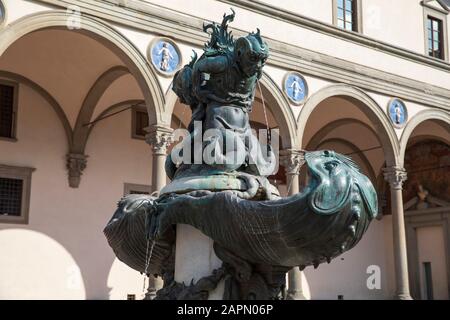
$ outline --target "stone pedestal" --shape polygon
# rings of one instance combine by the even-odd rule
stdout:
[[[185,283],[186,285],[190,285],[192,280],[196,283],[201,278],[209,276],[213,273],[213,270],[220,268],[222,265],[222,261],[215,255],[213,247],[213,240],[208,237],[196,229],[189,225],[179,224],[177,227],[177,233],[175,259],[175,281],[179,283]],[[224,292],[224,280],[221,280],[216,289],[209,293],[209,300],[221,300]]]

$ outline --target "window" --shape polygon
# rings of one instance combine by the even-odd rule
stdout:
[[[124,195],[135,194],[146,194],[150,195],[151,193],[151,186],[149,185],[144,185],[128,183],[125,183],[124,186]]]
[[[447,17],[449,13],[448,9],[443,4],[443,3],[430,0],[425,0],[420,3],[423,7],[424,30],[425,54],[428,56],[443,60],[448,59],[449,53],[448,55],[447,40],[448,39],[447,32]]]
[[[0,165],[0,223],[28,223],[28,214],[30,197],[31,179],[31,175],[34,169],[30,168],[6,166],[7,165]]]
[[[22,200],[23,184],[23,180],[19,179],[4,178],[0,177],[0,212],[2,215],[15,216],[21,216]]]
[[[145,129],[149,126],[149,122],[148,115],[147,111],[143,108],[136,107],[132,109],[132,137],[138,139],[145,139],[145,136],[147,133]]]
[[[15,132],[17,108],[17,84],[4,81],[0,81],[0,139],[11,139],[15,140]]]
[[[361,25],[362,27],[361,18],[361,0],[333,0],[334,4],[333,10],[334,14],[334,24],[338,27],[345,30],[350,31],[361,32]]]
[[[443,42],[443,36],[442,21],[433,17],[429,16],[427,18],[427,36],[428,46],[427,44],[428,51],[428,55],[440,59],[444,59]]]

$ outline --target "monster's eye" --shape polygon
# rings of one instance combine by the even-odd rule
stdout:
[[[326,170],[331,172],[332,171],[339,165],[339,162],[335,161],[331,161],[326,163],[325,162],[324,167]]]

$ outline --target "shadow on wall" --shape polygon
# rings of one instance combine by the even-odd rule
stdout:
[[[0,300],[19,299],[23,300],[46,299],[56,300],[60,299],[69,300],[100,299],[125,300],[129,294],[134,295],[136,299],[143,299],[147,290],[144,286],[144,278],[141,274],[114,258],[111,251],[111,257],[107,254],[103,259],[97,255],[86,252],[86,245],[73,248],[74,242],[70,240],[70,235],[66,234],[61,242],[42,232],[31,230],[14,228],[0,230]],[[86,243],[86,237],[82,242]]]
[[[20,229],[6,229],[0,231],[0,250],[1,254],[0,263],[0,299],[86,299],[85,285],[79,267],[75,260],[65,247],[50,237],[42,233],[30,230]]]

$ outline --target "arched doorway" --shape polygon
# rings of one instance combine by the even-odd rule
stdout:
[[[330,149],[346,155],[353,159],[376,187],[376,178],[382,171],[385,165],[385,159],[389,166],[398,165],[398,142],[395,132],[383,110],[369,95],[357,88],[341,84],[337,84],[326,87],[312,95],[301,109],[297,123],[298,129],[298,138],[303,148],[309,151],[324,149]],[[307,268],[304,272],[308,283],[309,295],[314,299],[337,299],[339,295],[347,299],[357,299],[363,297],[367,299],[380,299],[388,297],[394,289],[389,279],[394,272],[391,266],[391,258],[385,253],[387,248],[392,248],[392,240],[389,236],[392,221],[390,216],[382,219],[373,221],[366,234],[357,246],[329,264],[313,271]],[[386,276],[381,278],[381,290],[369,290],[366,285],[367,268],[374,265],[380,268],[380,272]],[[342,279],[346,278],[346,272],[354,280],[351,284],[329,275],[342,274]],[[336,284],[336,290],[329,290],[327,284],[331,281]],[[300,184],[305,185],[305,172],[301,172]]]
[[[450,238],[449,234],[450,208],[450,115],[436,111],[426,111],[417,114],[408,125],[402,136],[402,153],[404,165],[409,177],[404,186],[404,203],[408,253],[409,279],[413,298],[422,300],[449,299],[450,295]]]

